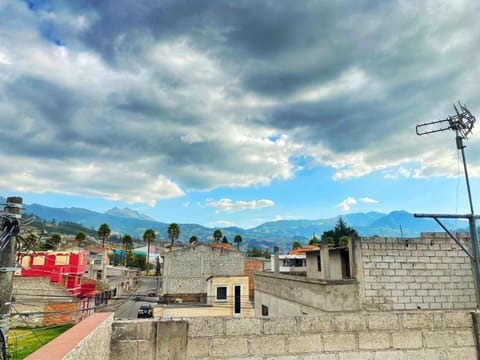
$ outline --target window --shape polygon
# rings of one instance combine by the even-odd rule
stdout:
[[[219,286],[217,287],[216,288],[216,301],[226,301],[227,299],[227,287],[225,286]]]
[[[322,271],[321,266],[321,257],[319,254],[317,257],[317,269],[320,273]]]
[[[262,305],[262,316],[268,316],[268,307],[264,305]]]

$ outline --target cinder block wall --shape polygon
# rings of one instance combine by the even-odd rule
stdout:
[[[336,360],[359,359],[377,360],[388,359],[476,359],[477,354],[472,323],[472,315],[467,311],[439,311],[405,312],[390,311],[370,313],[337,313],[315,316],[276,318],[193,318],[180,321],[130,321],[114,322],[113,329],[111,359],[121,360],[180,359],[198,360],[203,359],[298,360]],[[167,336],[168,341],[159,342]]]
[[[218,248],[210,247],[206,245],[199,245],[195,247],[188,247],[171,252],[166,254],[164,258],[163,288],[164,294],[199,293],[207,293],[207,288],[206,279],[212,275],[218,276],[227,275],[244,275],[244,254],[236,250],[227,250]]]
[[[357,267],[357,280],[365,285],[360,287],[361,295],[366,309],[372,310],[447,309],[476,309],[476,303],[473,273],[469,257],[461,250],[459,246],[444,233],[423,233],[420,238],[386,238],[380,237],[362,238],[357,243],[354,250]],[[469,248],[469,234],[456,234],[465,246]]]

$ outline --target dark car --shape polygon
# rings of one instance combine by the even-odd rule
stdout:
[[[143,304],[145,305],[141,305],[138,311],[137,318],[152,318],[153,316],[153,308],[152,306],[148,304]]]

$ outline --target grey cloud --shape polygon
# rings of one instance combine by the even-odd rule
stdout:
[[[0,130],[2,152],[14,152],[41,159],[45,158],[74,163],[90,162],[96,166],[112,161],[116,165],[109,175],[113,179],[120,177],[125,168],[138,170],[142,174],[111,185],[111,192],[120,192],[134,179],[141,184],[156,176],[169,177],[185,188],[206,189],[221,186],[243,186],[287,178],[293,174],[295,156],[310,157],[309,150],[318,146],[330,151],[329,166],[354,153],[361,153],[369,169],[410,161],[418,153],[414,130],[417,123],[449,114],[451,102],[460,99],[474,111],[477,91],[480,28],[474,16],[480,10],[477,4],[467,11],[452,5],[451,14],[416,3],[341,2],[231,1],[92,1],[41,3],[26,14],[19,11],[16,18],[24,31],[15,32],[7,25],[0,32],[5,39],[16,38],[7,44],[12,61],[26,58],[26,47],[38,44],[35,35],[42,39],[35,52],[54,52],[56,39],[66,44],[64,57],[56,60],[75,75],[67,80],[53,73],[35,73],[36,64],[0,69],[0,96],[8,105],[15,131]],[[288,136],[285,146],[262,142],[262,138],[271,134]],[[432,138],[431,142],[421,142],[424,149],[433,151],[442,140]],[[86,71],[78,57],[90,55],[92,64]],[[81,18],[85,20],[85,26],[69,27]],[[107,193],[108,184],[94,184]],[[182,193],[172,185],[172,195]],[[88,187],[88,183],[81,183],[77,189]],[[472,149],[478,148],[478,143],[472,142]]]

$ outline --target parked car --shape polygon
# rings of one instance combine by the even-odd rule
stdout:
[[[138,311],[137,318],[152,318],[153,316],[153,308],[151,305],[147,304],[142,304],[144,305],[141,305]]]
[[[147,291],[147,296],[153,297],[156,296],[156,289],[154,288],[152,288]]]

